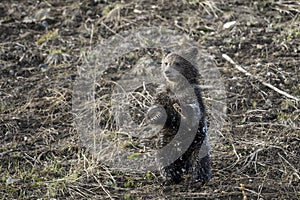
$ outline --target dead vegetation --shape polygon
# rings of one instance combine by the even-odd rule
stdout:
[[[23,1],[22,3],[4,0],[0,4],[0,139],[1,179],[0,198],[5,199],[119,199],[180,199],[184,198],[205,199],[300,199],[300,147],[300,109],[299,105],[300,91],[300,73],[299,69],[300,57],[300,5],[298,1],[200,1],[193,0],[179,1],[160,1],[153,3],[146,1],[70,1],[62,2],[53,0],[42,2]],[[87,50],[113,35],[118,35],[124,31],[151,26],[169,28],[188,35],[214,56],[227,92],[227,123],[219,132],[219,138],[212,143],[212,157],[213,179],[202,188],[195,188],[183,185],[164,187],[160,186],[160,177],[154,172],[140,173],[114,170],[102,163],[83,146],[78,133],[74,126],[74,116],[72,112],[72,93],[75,79],[78,74],[77,69],[84,65]],[[135,52],[132,57],[118,60],[107,69],[105,78],[111,82],[99,82],[99,96],[104,97],[111,92],[111,83],[118,80],[120,74],[127,70],[127,66],[135,66],[139,53]],[[247,76],[222,57],[224,53],[249,73],[259,79]],[[113,122],[107,106],[107,112],[103,113],[106,129],[113,130]],[[149,56],[160,60],[161,52],[155,52]],[[279,94],[274,88],[284,92]],[[270,84],[273,88],[263,83]]]

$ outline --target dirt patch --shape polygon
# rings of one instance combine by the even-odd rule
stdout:
[[[107,199],[111,198],[130,199],[156,199],[160,198],[173,199],[191,198],[200,199],[300,199],[300,147],[300,113],[299,102],[263,84],[265,82],[295,98],[300,98],[300,73],[299,69],[300,57],[300,4],[296,1],[175,1],[160,1],[153,3],[146,1],[124,1],[120,2],[102,1],[69,1],[63,2],[51,0],[46,2],[15,1],[1,1],[0,6],[0,37],[1,41],[0,58],[0,132],[1,186],[0,193],[3,199],[59,198],[66,199],[90,198]],[[159,175],[155,172],[139,173],[135,172],[115,171],[100,162],[81,144],[78,133],[74,127],[74,117],[72,111],[72,92],[78,68],[82,67],[85,61],[87,50],[102,41],[125,31],[149,26],[154,27],[165,27],[188,35],[214,57],[218,69],[225,84],[227,108],[227,123],[219,132],[219,138],[212,148],[212,162],[213,176],[211,181],[201,188],[183,185],[162,187]],[[106,80],[114,81],[138,60],[139,54],[148,52],[134,52],[133,56],[117,60],[106,71]],[[223,58],[221,54],[226,54],[253,76],[248,76]],[[111,85],[102,80],[99,84],[99,96],[109,94]],[[160,60],[163,53],[158,50],[147,54],[155,60]],[[104,125],[111,121],[106,117]],[[110,129],[114,129],[112,121]]]

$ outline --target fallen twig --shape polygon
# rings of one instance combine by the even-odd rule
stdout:
[[[278,93],[287,97],[293,99],[297,101],[300,101],[300,99],[297,97],[291,95],[286,92],[281,90],[274,86],[262,80],[262,78],[258,76],[253,75],[249,72],[246,70],[241,66],[235,63],[228,55],[224,54],[222,54],[222,57],[234,66],[236,69],[245,74],[245,75],[250,77],[253,78],[261,83],[266,86]]]

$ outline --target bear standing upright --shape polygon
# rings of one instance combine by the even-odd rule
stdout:
[[[166,80],[166,84],[159,87],[156,95],[154,101],[155,106],[150,107],[147,113],[147,117],[150,124],[156,124],[165,123],[159,133],[159,145],[160,150],[158,153],[157,159],[160,165],[160,171],[165,180],[165,184],[179,184],[185,177],[193,183],[198,182],[205,183],[209,181],[211,177],[210,160],[209,153],[207,129],[205,113],[205,108],[202,101],[201,90],[199,84],[199,75],[198,68],[193,64],[182,56],[175,53],[170,53],[162,59],[162,72]],[[198,53],[194,48],[190,52]]]

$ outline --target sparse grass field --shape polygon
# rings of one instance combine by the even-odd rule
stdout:
[[[41,1],[17,1],[1,0],[0,5],[0,188],[0,199],[203,199],[300,199],[300,23],[300,2],[296,0],[288,1],[265,0],[261,1],[226,0],[204,1],[199,0],[155,1],[98,1],[88,0],[80,1],[68,0],[64,2],[55,0]],[[165,27],[189,36],[214,57],[226,89],[227,117],[225,126],[219,130],[220,136],[211,148],[213,175],[211,182],[201,188],[194,188],[181,185],[162,187],[157,172],[138,173],[113,170],[98,160],[81,144],[78,131],[74,128],[74,116],[72,112],[72,93],[74,81],[78,73],[77,68],[83,66],[87,49],[122,31],[150,27]],[[107,69],[107,79],[116,80],[126,69],[122,68],[119,61]],[[251,74],[251,77],[221,56],[225,54]],[[107,83],[100,83],[100,95],[109,94]],[[109,113],[101,115],[108,126],[111,119]],[[137,55],[125,61],[129,65],[136,61]],[[151,52],[160,59],[161,55]]]

